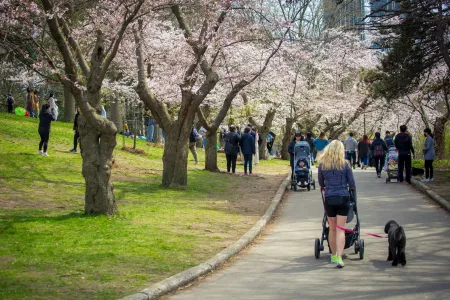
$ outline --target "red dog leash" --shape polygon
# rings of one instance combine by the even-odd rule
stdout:
[[[349,229],[345,227],[340,226],[333,220],[328,216],[326,211],[324,208],[325,214],[326,214],[329,221],[331,223],[336,226],[336,228],[345,232],[354,233],[359,233],[355,230]],[[363,234],[374,237],[379,238],[387,238],[380,235],[372,233],[365,233],[361,232],[361,234]],[[325,197],[323,196],[325,193],[325,188],[322,188],[322,197],[323,201],[325,201]],[[324,207],[325,209],[325,204]]]

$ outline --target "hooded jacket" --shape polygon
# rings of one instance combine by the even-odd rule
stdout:
[[[401,155],[408,155],[411,153],[415,154],[414,149],[412,143],[412,139],[410,135],[406,133],[400,132],[402,133],[397,134],[394,141],[396,149],[397,147],[400,156]]]

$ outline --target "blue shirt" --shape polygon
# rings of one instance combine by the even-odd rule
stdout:
[[[314,146],[317,151],[322,151],[329,143],[328,139],[324,139],[316,138],[313,142]]]
[[[349,196],[348,187],[355,188],[355,183],[353,175],[352,170],[348,164],[346,163],[343,170],[322,170],[322,165],[319,165],[318,174],[318,180],[321,187],[326,187],[326,191],[325,196]]]

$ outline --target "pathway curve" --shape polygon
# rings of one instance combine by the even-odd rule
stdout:
[[[438,207],[430,200],[410,186],[394,183],[386,184],[384,178],[378,180],[374,172],[355,170],[355,176],[357,185],[362,231],[382,233],[386,222],[394,219],[405,228],[407,239],[406,253],[407,259],[407,267],[392,267],[387,261],[387,239],[378,239],[365,236],[365,257],[362,261],[353,253],[353,248],[345,250],[347,256],[345,269],[340,270],[328,263],[329,254],[322,252],[319,260],[314,259],[314,239],[320,237],[323,208],[321,203],[319,190],[291,192],[273,229],[265,235],[263,240],[225,269],[218,271],[196,285],[171,296],[171,300],[204,299],[353,299],[447,299],[450,294],[450,215]]]

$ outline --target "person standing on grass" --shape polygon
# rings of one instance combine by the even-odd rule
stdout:
[[[34,94],[32,89],[28,88],[27,87],[26,105],[26,110],[28,111],[29,117],[33,118],[36,117],[34,113],[35,107],[34,98]]]
[[[74,123],[73,127],[74,135],[73,143],[73,147],[69,152],[73,153],[77,153],[77,146],[79,137],[78,124],[78,118],[80,114],[80,110],[78,106],[77,108],[77,111],[74,118]]]
[[[36,90],[35,89],[33,93],[34,107],[34,114],[36,117],[36,119],[39,115],[40,104],[38,91]]]
[[[324,132],[321,132],[319,136],[319,138],[314,139],[314,146],[317,152],[316,159],[318,160],[320,155],[321,156],[324,152],[324,150],[329,143],[329,142]]]
[[[388,150],[385,141],[381,139],[381,135],[380,132],[376,132],[375,135],[375,141],[374,139],[371,145],[371,150],[373,155],[377,176],[379,178],[381,178],[382,165],[383,165],[385,160],[385,156]]]
[[[350,196],[348,188],[355,189],[355,182],[351,168],[346,161],[344,156],[345,152],[343,143],[337,140],[333,140],[325,150],[323,154],[319,159],[318,180],[324,194],[324,207],[328,218],[329,228],[329,245],[331,249],[331,263],[335,263],[339,269],[345,267],[342,257],[345,244],[345,232],[337,227],[336,224],[340,227],[344,227],[346,223],[350,202]]]
[[[368,165],[369,165],[370,147],[370,141],[367,135],[364,135],[363,137],[358,144],[358,152],[361,162],[361,169],[367,169]]]
[[[244,158],[244,175],[248,175],[252,176],[252,160],[254,154],[255,156],[255,140],[253,136],[251,134],[251,129],[250,127],[246,127],[240,141],[240,145]],[[247,172],[247,168],[249,172],[248,174]]]
[[[40,120],[39,125],[38,132],[40,136],[41,140],[40,139],[38,154],[40,154],[47,157],[49,156],[47,152],[49,138],[50,132],[51,122],[56,120],[56,117],[53,110],[50,109],[50,105],[45,103],[42,107],[39,118]]]
[[[13,107],[14,103],[14,99],[11,93],[9,93],[7,99],[6,98],[6,103],[8,107],[8,113],[14,113],[14,109]]]
[[[198,133],[202,136],[202,151],[205,151],[206,149],[206,135],[207,131],[203,126],[199,129]]]
[[[433,172],[433,162],[435,158],[434,142],[434,138],[429,127],[424,130],[424,135],[426,138],[424,144],[423,152],[424,156],[425,164],[425,177],[427,177],[421,181],[423,182],[432,182],[434,181]]]
[[[345,152],[346,156],[346,160],[348,160],[353,168],[354,169],[355,169],[356,161],[356,153],[358,145],[358,143],[353,137],[353,132],[351,132],[350,131],[349,136],[343,143],[344,143]]]
[[[224,150],[226,155],[227,165],[227,172],[230,173],[230,168],[232,172],[234,174],[235,174],[237,157],[240,151],[239,148],[240,137],[238,133],[236,133],[236,127],[232,124],[229,129],[230,131],[225,137],[225,143]]]
[[[189,148],[194,158],[195,164],[198,164],[198,155],[196,151],[196,144],[201,138],[201,137],[198,133],[195,127],[193,126],[191,130],[190,136],[189,139]]]
[[[405,179],[408,184],[411,184],[411,168],[412,158],[411,154],[414,155],[414,150],[411,136],[407,132],[407,125],[400,125],[400,132],[395,137],[394,144],[398,151],[398,182],[403,183],[404,179],[403,174],[405,168],[406,177]]]
[[[56,101],[58,101],[54,98],[54,94],[52,93],[51,92],[48,101],[48,103],[50,107],[50,111],[54,113],[55,117],[55,121],[57,120],[59,112],[58,106],[56,105]]]

